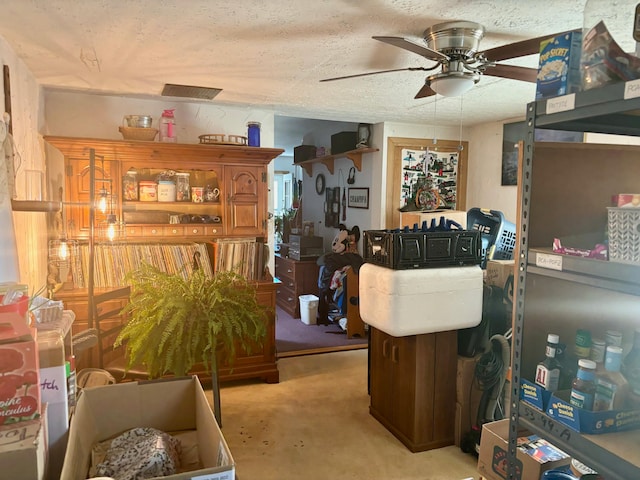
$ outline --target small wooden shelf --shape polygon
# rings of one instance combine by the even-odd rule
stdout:
[[[310,177],[312,176],[313,163],[322,163],[327,166],[327,168],[332,175],[334,172],[334,160],[340,158],[349,158],[353,163],[355,167],[358,171],[361,171],[362,161],[362,154],[379,151],[379,149],[377,148],[366,147],[368,148],[361,148],[333,155],[324,156],[298,162],[295,164],[301,166]]]

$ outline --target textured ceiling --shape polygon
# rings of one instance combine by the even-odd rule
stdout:
[[[421,42],[422,31],[433,24],[449,20],[468,20],[483,23],[487,32],[480,45],[482,49],[581,27],[584,0],[493,1],[445,0],[246,0],[224,1],[202,0],[139,0],[119,1],[95,0],[4,0],[0,5],[0,34],[21,57],[40,83],[46,87],[137,96],[158,96],[166,82],[223,89],[212,103],[273,109],[276,115],[367,123],[387,121],[459,125],[461,110],[463,124],[469,125],[524,116],[525,104],[535,97],[535,84],[484,76],[472,91],[459,98],[432,97],[415,100],[415,95],[424,83],[426,72],[400,72],[322,83],[320,79],[386,69],[434,65],[418,55],[371,39],[372,35],[403,36]],[[537,54],[513,62],[525,66],[537,66]]]

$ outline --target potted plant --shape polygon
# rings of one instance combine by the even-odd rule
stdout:
[[[114,346],[125,345],[126,368],[130,369],[135,365],[141,365],[146,368],[151,379],[170,374],[185,376],[196,363],[202,363],[207,373],[211,373],[214,392],[215,413],[220,424],[219,392],[217,371],[219,355],[225,355],[231,366],[238,347],[248,352],[266,336],[269,307],[258,304],[255,285],[236,273],[224,271],[217,272],[209,277],[202,268],[196,268],[190,275],[170,274],[148,264],[143,264],[141,268],[129,272],[125,278],[131,289],[130,302],[123,308],[123,313],[129,314],[129,319],[116,338]]]
[[[296,209],[291,208],[283,211],[284,212],[280,215],[275,216],[274,221],[274,229],[275,233],[279,239],[283,243],[289,243],[289,236],[291,232],[291,225],[296,216]]]

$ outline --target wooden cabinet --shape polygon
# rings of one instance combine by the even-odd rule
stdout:
[[[457,362],[457,331],[451,331],[403,337],[393,337],[371,326],[370,331],[370,394],[371,398],[370,413],[413,452],[423,451],[454,444],[454,429],[456,396],[455,385]]]
[[[237,344],[236,349],[236,357],[233,361],[220,357],[219,378],[221,382],[251,378],[260,378],[269,383],[277,383],[279,379],[279,372],[277,368],[275,341],[275,310],[276,282],[257,282],[257,297],[260,304],[269,307],[269,317],[266,336],[261,344],[253,346],[251,352],[246,352]],[[76,290],[56,292],[56,300],[64,301],[65,309],[74,311],[76,317],[72,327],[72,334],[80,333],[88,328],[88,302],[86,289]],[[77,355],[76,366],[77,370],[90,367],[99,368],[96,350],[92,349]],[[100,308],[104,311],[121,310],[126,304],[125,300],[118,299],[102,304]],[[190,373],[196,374],[205,382],[209,380],[209,376],[205,372],[202,365],[196,365]],[[123,318],[119,316],[114,316],[113,320],[103,321],[103,328],[108,329],[124,322]],[[96,295],[105,291],[97,290]]]
[[[94,156],[94,190],[97,198],[103,188],[112,195],[109,210],[125,221],[126,238],[123,242],[162,244],[177,242],[193,242],[203,243],[226,237],[266,238],[268,233],[268,200],[267,169],[271,160],[283,152],[279,149],[237,146],[160,143],[46,136],[45,141],[59,150],[64,156],[66,229],[69,236],[82,242],[88,242],[90,234],[89,206],[91,185],[90,156]],[[250,378],[262,378],[269,382],[278,382],[275,348],[275,321],[276,281],[259,281],[257,294],[260,302],[271,309],[266,339],[249,354],[238,349],[235,360],[220,359],[220,381]],[[190,201],[154,201],[124,200],[122,193],[123,177],[131,170],[135,170],[138,181],[155,180],[165,172],[183,172],[189,174],[190,186],[210,187],[220,192],[208,201],[197,203]],[[65,307],[76,312],[73,334],[88,329],[88,289],[57,292],[56,298],[65,301]],[[81,367],[97,367],[96,360],[91,355],[81,360]],[[96,213],[95,226],[107,216]],[[180,223],[171,223],[170,218],[178,215]]]
[[[300,261],[285,257],[276,254],[275,259],[275,275],[281,282],[277,288],[277,304],[294,318],[300,318],[299,296],[307,294],[318,295],[318,283],[319,267],[315,260],[304,260]]]
[[[64,156],[66,214],[68,234],[75,238],[89,238],[88,202],[90,185],[89,162],[91,148],[95,153],[96,196],[103,186],[113,196],[111,205],[115,214],[126,221],[127,238],[179,238],[200,239],[218,236],[268,236],[267,171],[269,162],[283,151],[278,149],[236,146],[172,144],[164,143],[45,136],[45,141],[57,148]],[[122,201],[122,181],[125,173],[131,169],[136,170],[138,181],[155,180],[161,172],[176,171],[189,173],[191,186],[218,188],[221,194],[213,201],[200,203],[176,202]],[[170,224],[169,215],[182,215],[179,225]],[[97,212],[96,223],[103,219]]]
[[[240,346],[236,344],[236,356],[233,361],[223,358],[219,358],[219,378],[221,382],[254,378],[259,378],[269,383],[277,383],[279,379],[279,372],[277,368],[275,336],[275,319],[276,283],[272,282],[257,282],[257,297],[260,304],[270,307],[269,322],[265,339],[258,345],[254,345],[250,352],[243,351]],[[195,366],[190,373],[196,374],[207,382],[208,378],[201,366]]]

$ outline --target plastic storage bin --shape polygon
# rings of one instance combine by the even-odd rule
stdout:
[[[640,264],[640,208],[634,207],[628,208],[608,207],[608,214],[609,260],[614,262],[634,264]]]
[[[317,314],[319,299],[317,296],[308,294],[299,296],[300,307],[301,321],[308,325],[315,325],[316,323]]]
[[[501,211],[473,208],[467,212],[467,229],[481,231],[481,241],[482,245],[481,249],[482,261],[481,267],[485,269],[487,260],[509,260],[513,258],[513,254],[516,244],[516,226],[505,219]]]

